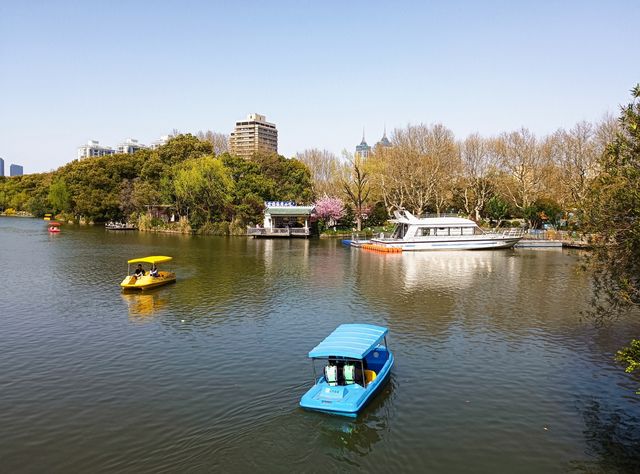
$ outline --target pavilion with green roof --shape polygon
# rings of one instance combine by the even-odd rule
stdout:
[[[315,206],[298,206],[294,202],[286,201],[266,201],[265,206],[263,224],[255,227],[248,227],[248,234],[257,237],[283,237],[287,238],[294,237],[300,237],[305,238],[310,235],[310,217]]]

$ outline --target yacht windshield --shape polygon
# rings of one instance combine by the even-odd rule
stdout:
[[[402,239],[406,233],[408,226],[407,224],[396,224],[391,238]]]

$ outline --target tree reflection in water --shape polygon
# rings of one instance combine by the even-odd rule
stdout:
[[[592,462],[575,461],[571,463],[571,470],[578,472],[614,472],[618,473],[629,472],[640,472],[640,419],[620,409],[610,410],[596,400],[591,400],[583,410],[583,416],[585,423],[585,428],[583,432],[587,445],[586,454],[596,459]]]

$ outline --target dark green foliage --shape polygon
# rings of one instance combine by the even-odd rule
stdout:
[[[530,227],[534,229],[540,229],[544,223],[550,224],[557,228],[563,214],[561,206],[553,200],[547,199],[539,199],[523,210],[523,217],[528,220]]]
[[[640,83],[632,91],[632,102],[621,109],[620,128],[614,141],[608,145],[600,161],[600,172],[589,194],[584,213],[584,227],[595,236],[593,250],[588,261],[594,280],[594,295],[591,314],[597,322],[603,322],[606,318],[617,315],[626,310],[637,309],[640,304]],[[616,359],[627,366],[626,371],[633,372],[640,364],[640,341],[632,340],[630,345],[617,353]]]
[[[192,135],[179,135],[157,150],[142,150],[130,155],[114,155],[71,162],[53,172],[0,179],[0,210],[12,207],[19,211],[28,211],[38,216],[48,212],[63,212],[67,215],[88,221],[121,220],[135,214],[145,214],[149,205],[171,205],[182,215],[188,215],[194,230],[206,226],[218,233],[230,230],[230,225],[210,226],[212,222],[234,222],[234,229],[261,221],[265,200],[291,200],[303,204],[311,203],[311,186],[309,169],[297,160],[290,160],[278,155],[257,156],[251,161],[225,154],[214,158],[211,143],[200,140]]]
[[[487,202],[485,211],[487,216],[491,221],[495,222],[497,227],[499,226],[502,220],[509,216],[510,212],[509,205],[498,196],[494,196]]]
[[[389,218],[386,207],[383,202],[376,202],[372,208],[368,217],[365,222],[365,225],[369,227],[380,226],[384,225]]]
[[[262,216],[264,208],[264,201],[293,201],[300,204],[307,204],[311,202],[311,181],[309,169],[298,160],[285,158],[279,155],[256,155],[251,161],[224,153],[220,157],[223,163],[230,171],[236,185],[233,192],[232,203],[235,210],[235,216],[243,225],[262,221]]]
[[[589,263],[594,275],[595,292],[594,311],[598,318],[640,305],[640,102],[640,84],[632,90],[633,102],[622,108],[620,119],[620,129],[614,141],[608,145],[600,161],[600,173],[596,179],[586,203],[583,223],[587,231],[597,236]]]

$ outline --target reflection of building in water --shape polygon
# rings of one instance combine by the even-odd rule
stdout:
[[[158,294],[130,293],[120,293],[123,299],[127,305],[129,314],[133,320],[155,315],[156,313],[167,305],[167,298],[161,298]]]
[[[265,272],[269,273],[270,271],[279,272],[284,268],[291,268],[293,264],[297,270],[301,269],[306,270],[309,265],[309,251],[310,241],[298,239],[293,240],[285,239],[257,239],[249,241],[255,245],[256,254],[261,254],[264,264]]]

